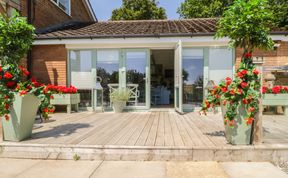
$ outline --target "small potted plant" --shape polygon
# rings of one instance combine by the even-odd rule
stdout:
[[[131,95],[131,91],[128,89],[127,88],[123,89],[119,88],[120,89],[117,89],[111,92],[110,97],[110,99],[112,103],[113,109],[115,113],[119,113],[123,112],[124,107],[125,107],[128,100],[130,99]]]

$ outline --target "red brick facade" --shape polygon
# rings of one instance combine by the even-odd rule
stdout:
[[[264,62],[263,66],[264,68],[277,67],[288,65],[288,42],[282,42],[284,41],[280,42],[280,47],[275,49],[276,50],[268,51],[262,51],[258,50],[254,51],[253,56],[262,57],[264,58]],[[279,72],[281,73],[276,74],[276,79],[275,84],[278,85],[288,85],[288,76],[286,76],[284,72]],[[244,52],[240,49],[237,49],[236,52],[237,59],[236,60],[236,68],[238,67],[241,60],[241,56],[243,53]],[[263,76],[267,75],[271,71],[264,71],[264,72]]]
[[[32,2],[34,2],[32,6],[32,22],[35,27],[40,29],[43,28],[63,23],[64,22],[71,21],[75,21],[90,22],[94,20],[90,17],[90,16],[82,0],[71,0],[71,17],[67,14],[54,3],[50,0],[35,0]],[[26,0],[21,0],[21,13],[23,16],[27,16],[27,5]]]
[[[42,45],[38,46],[33,46],[32,51],[32,58],[33,56],[32,65],[32,76],[34,76],[40,82],[47,84],[62,85],[66,85],[67,83],[67,66],[67,50],[64,45]]]

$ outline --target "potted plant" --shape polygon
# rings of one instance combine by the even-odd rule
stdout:
[[[16,12],[11,18],[0,16],[0,58],[1,62],[0,69],[0,117],[5,117],[2,120],[2,127],[4,140],[15,141],[20,141],[31,136],[33,126],[38,108],[42,103],[42,102],[51,96],[50,92],[44,93],[44,85],[34,85],[33,81],[26,80],[30,74],[25,67],[19,65],[22,59],[30,48],[32,44],[34,36],[34,27],[28,24],[27,23],[25,18],[21,18]],[[49,103],[44,103],[42,104],[49,105]]]
[[[74,104],[75,107],[75,110],[78,111],[78,105],[80,102],[80,95],[81,94],[77,93],[77,88],[76,88],[72,86],[68,87],[65,86],[61,86],[47,85],[47,90],[50,90],[53,94],[52,96],[53,100],[51,100],[51,104],[54,105],[67,105],[67,113],[71,113],[71,108]]]
[[[131,96],[131,92],[128,88],[122,89],[123,88],[119,88],[115,90],[110,93],[110,99],[112,103],[113,109],[115,113],[119,113],[123,112],[124,107],[125,107],[127,102],[130,98]]]
[[[263,95],[262,97],[263,99],[262,101],[263,105],[268,106],[283,106],[284,108],[284,115],[288,116],[288,87],[282,86],[275,86],[271,88],[266,87],[262,87],[262,91]]]
[[[215,37],[220,38],[227,37],[231,39],[230,44],[231,46],[236,48],[238,47],[243,48],[243,53],[240,67],[237,69],[233,81],[230,77],[223,81],[211,91],[209,93],[202,106],[202,111],[205,113],[209,108],[221,105],[225,128],[225,132],[227,140],[229,143],[238,145],[241,144],[247,145],[252,143],[251,134],[252,136],[252,126],[259,111],[259,105],[258,100],[260,96],[260,79],[259,72],[256,68],[255,64],[253,64],[252,53],[255,48],[262,49],[272,49],[274,44],[269,35],[271,23],[271,18],[273,15],[269,9],[266,0],[252,0],[248,1],[244,0],[236,0],[232,6],[225,12],[223,18],[221,18],[218,24],[218,29]]]

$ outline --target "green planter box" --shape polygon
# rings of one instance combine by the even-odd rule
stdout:
[[[252,126],[253,125],[247,125],[246,122],[245,118],[247,113],[245,109],[243,104],[242,104],[238,106],[237,111],[237,115],[235,118],[236,127],[232,128],[228,125],[224,125],[225,129],[225,134],[227,142],[232,144],[235,145],[247,145],[251,144]],[[224,120],[224,116],[226,112],[226,108],[225,106],[221,106],[223,118]]]
[[[284,115],[287,116],[288,116],[288,94],[263,94],[262,103],[265,106],[283,106],[284,108]]]
[[[67,107],[67,113],[71,113],[71,109],[73,105],[74,106],[77,113],[78,111],[78,105],[80,102],[80,94],[78,93],[74,94],[53,94],[54,99],[50,100],[50,103],[53,105],[66,105]]]
[[[37,97],[31,94],[26,94],[24,97],[18,95],[20,94],[15,94],[15,100],[13,103],[13,105],[10,110],[10,119],[11,120],[7,121],[4,119],[2,119],[3,139],[6,141],[21,141],[23,140],[31,137],[33,126],[37,113],[38,108],[41,102]]]

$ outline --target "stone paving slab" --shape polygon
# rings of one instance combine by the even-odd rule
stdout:
[[[220,163],[220,164],[226,172],[231,178],[288,178],[288,175],[270,163],[268,162],[226,162],[224,163]]]
[[[270,163],[264,162],[227,162],[223,163],[213,162],[177,162],[129,161],[92,161],[42,160],[14,159],[0,159],[0,178],[12,178],[16,177],[21,178],[61,178],[65,177],[70,178],[144,178],[229,178],[227,177],[236,178],[286,178],[288,175],[277,168]]]
[[[120,161],[110,161],[108,162],[103,162],[103,163],[95,172],[92,177],[93,178],[145,178],[164,178],[166,177],[165,172],[165,162],[142,162],[124,161],[126,162]]]
[[[167,168],[166,166],[167,174],[167,178],[191,178],[189,177],[198,178],[229,178],[229,177],[217,162],[167,162]]]
[[[97,168],[101,163],[101,161],[65,161],[57,160],[59,161],[49,160],[45,160],[38,163],[29,169],[23,172],[16,177],[23,178],[40,178],[38,177],[45,178],[61,178],[65,177],[70,178],[88,178]]]

